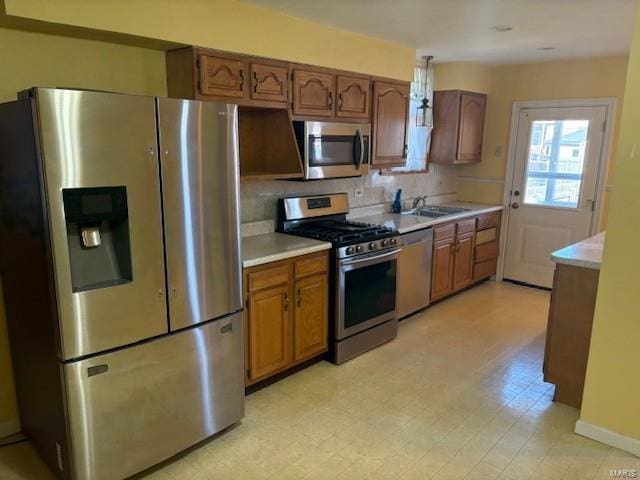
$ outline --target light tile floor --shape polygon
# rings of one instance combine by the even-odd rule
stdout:
[[[338,367],[322,362],[247,397],[246,415],[240,425],[145,477],[149,480],[260,479],[270,480],[381,479],[415,480],[434,479],[516,480],[523,479],[610,479],[609,469],[640,469],[640,459],[573,434],[578,410],[552,402],[552,386],[542,381],[541,369],[549,296],[546,292],[510,285],[490,282],[443,302],[402,322],[397,340]],[[52,479],[28,443],[0,449],[0,478],[4,480]]]

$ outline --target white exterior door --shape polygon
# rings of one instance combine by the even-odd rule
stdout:
[[[517,127],[514,173],[512,181],[509,211],[504,271],[503,278],[549,288],[553,281],[554,264],[550,259],[550,254],[556,250],[590,236],[594,214],[600,161],[602,154],[607,108],[603,106],[585,107],[524,108],[520,112]]]

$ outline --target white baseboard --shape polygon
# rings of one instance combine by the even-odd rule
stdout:
[[[18,419],[14,419],[8,421],[0,422],[0,439],[16,433],[20,432],[21,428],[20,423]]]
[[[581,420],[577,420],[575,427],[575,433],[630,453],[636,456],[640,457],[640,440],[626,436],[596,425]]]

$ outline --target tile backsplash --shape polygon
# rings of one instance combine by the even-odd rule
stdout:
[[[430,172],[424,173],[393,175],[381,175],[376,171],[364,177],[303,182],[289,181],[247,181],[241,183],[241,222],[247,223],[265,220],[275,220],[277,199],[288,196],[346,192],[349,196],[349,203],[352,211],[367,207],[383,206],[384,211],[389,211],[397,189],[401,188],[403,192],[402,197],[407,207],[415,196],[429,195],[428,203],[456,200],[456,172],[455,167],[436,165],[430,165]],[[355,197],[355,189],[362,189],[362,196]]]

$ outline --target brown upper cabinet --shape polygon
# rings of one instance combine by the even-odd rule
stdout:
[[[199,79],[198,90],[201,95],[234,98],[246,98],[247,86],[246,80],[247,74],[247,66],[245,62],[233,59],[207,55],[199,55],[198,59],[199,71]]]
[[[343,75],[338,75],[336,79],[337,102],[335,108],[335,116],[341,119],[347,118],[360,119],[368,123],[370,119],[370,111],[371,83],[369,78]]]
[[[284,66],[252,62],[250,67],[251,69],[251,84],[250,99],[258,101],[278,102],[286,105],[288,101],[288,69]]]
[[[232,54],[194,47],[188,47],[166,52],[168,94],[172,97],[231,102],[244,106],[253,106],[279,108],[287,109],[289,100],[288,63],[275,60]]]
[[[373,91],[373,152],[371,166],[382,168],[405,165],[408,152],[407,136],[408,130],[410,83],[404,82],[375,81]]]
[[[276,179],[299,178],[303,176],[302,164],[290,124],[292,120],[313,120],[352,123],[372,123],[372,145],[371,166],[380,168],[406,165],[410,83],[402,81],[372,78],[366,75],[245,55],[235,54],[197,47],[185,47],[167,52],[166,57],[168,93],[170,97],[235,103],[239,105],[240,167],[242,179]],[[465,109],[471,118],[474,106],[468,105]],[[463,137],[463,145],[468,145],[470,136],[466,133]]]
[[[335,78],[333,74],[317,71],[307,70],[295,68],[293,71],[293,115],[298,116],[327,117],[333,117],[333,110],[335,94]]]
[[[486,104],[486,95],[458,90],[434,91],[433,122],[434,126],[429,157],[429,162],[440,164],[462,164],[477,163],[481,161]]]

